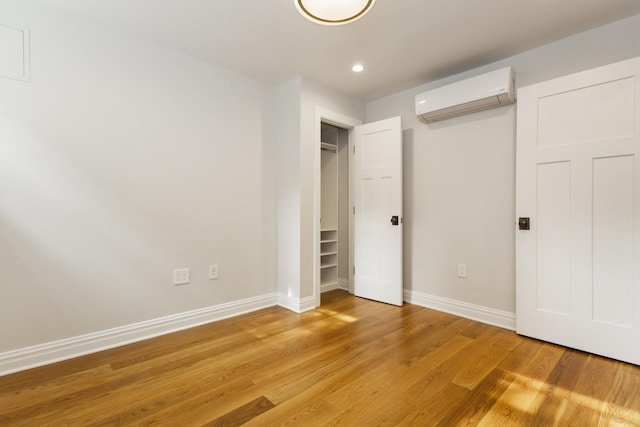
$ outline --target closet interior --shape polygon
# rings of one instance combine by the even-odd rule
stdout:
[[[325,123],[321,123],[321,180],[320,255],[320,275],[322,292],[340,288],[349,290],[349,184],[348,151],[348,130]]]

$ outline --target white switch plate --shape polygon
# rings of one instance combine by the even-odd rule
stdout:
[[[209,280],[213,280],[218,279],[218,268],[217,264],[211,264],[213,265],[209,265]]]
[[[457,273],[458,277],[462,278],[466,278],[467,276],[467,268],[466,264],[460,263],[458,263],[457,268]]]
[[[178,269],[174,270],[173,275],[173,284],[176,285],[181,285],[188,284],[190,281],[190,271],[187,267],[183,269]]]

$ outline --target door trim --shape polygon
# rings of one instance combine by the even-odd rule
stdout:
[[[353,133],[355,126],[361,125],[362,121],[316,106],[315,113],[314,174],[313,197],[314,203],[313,234],[314,232],[313,242],[313,264],[314,268],[313,283],[315,302],[315,307],[320,307],[321,299],[320,267],[319,263],[320,259],[320,225],[321,207],[320,203],[321,163],[320,149],[321,139],[321,124],[322,122],[346,129],[348,132],[348,150],[352,152],[354,144],[354,137]],[[349,292],[353,294],[353,215],[349,215],[349,276],[348,280]],[[354,159],[349,155],[349,205],[353,207],[353,182],[352,175],[353,167],[352,163]]]

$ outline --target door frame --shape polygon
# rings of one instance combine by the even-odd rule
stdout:
[[[313,231],[314,235],[313,240],[313,264],[314,268],[313,283],[315,302],[315,307],[320,307],[321,303],[320,260],[320,240],[321,192],[321,158],[320,154],[321,142],[321,123],[326,123],[348,130],[348,149],[350,154],[353,150],[354,144],[354,128],[363,123],[359,120],[320,107],[316,107],[315,112],[314,160],[314,175],[313,194],[314,206]],[[348,265],[349,271],[348,284],[349,292],[353,294],[353,215],[349,215],[349,243]],[[348,182],[349,188],[349,206],[354,206],[353,193],[353,181],[352,177],[353,169],[353,156],[349,155],[349,160],[348,164],[349,168]]]

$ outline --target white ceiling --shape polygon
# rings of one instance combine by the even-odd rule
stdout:
[[[371,12],[355,23],[338,27],[326,27],[309,22],[299,15],[292,0],[41,0],[47,3],[67,9],[84,17],[100,20],[123,31],[132,31],[167,46],[180,50],[222,66],[267,82],[280,83],[300,75],[337,90],[367,100],[483,65],[569,35],[640,13],[640,0],[378,0]],[[357,61],[367,66],[365,72],[356,76],[350,68]]]

